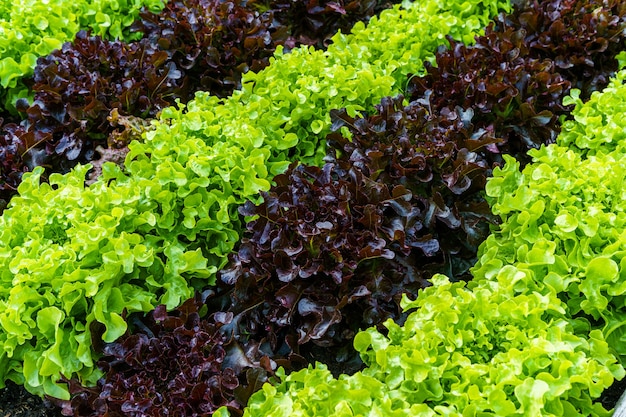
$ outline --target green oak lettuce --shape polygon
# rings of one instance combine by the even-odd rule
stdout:
[[[289,54],[285,54],[283,48],[278,48],[270,67],[257,73],[249,72],[242,77],[242,89],[224,101],[198,92],[194,107],[179,111],[177,117],[170,113],[162,115],[163,124],[157,134],[169,134],[170,129],[181,129],[188,136],[201,138],[208,143],[223,142],[249,150],[264,147],[272,150],[268,165],[273,173],[285,171],[289,160],[297,159],[301,162],[321,165],[325,152],[323,138],[331,131],[330,109],[346,108],[351,117],[364,110],[372,111],[382,97],[399,94],[406,87],[408,73],[424,72],[423,60],[434,61],[437,47],[447,44],[447,34],[468,44],[499,10],[509,10],[510,6],[506,1],[492,0],[475,3],[457,1],[445,2],[431,0],[424,2],[407,3],[405,8],[396,7],[382,11],[380,17],[373,16],[366,28],[362,22],[357,22],[349,35],[337,34],[327,51],[304,48],[293,49]],[[200,123],[197,129],[187,129],[187,123],[201,118],[209,111],[219,122]]]
[[[609,412],[593,400],[618,377],[625,375],[599,331],[593,331],[586,337],[575,335],[570,323],[562,317],[566,307],[555,295],[517,294],[511,287],[511,277],[521,273],[510,266],[502,269],[497,279],[489,280],[469,291],[463,283],[450,283],[446,276],[433,276],[433,286],[422,291],[415,301],[403,299],[403,308],[412,310],[402,327],[390,320],[385,323],[387,330],[384,334],[373,328],[357,334],[354,343],[367,365],[366,369],[351,376],[343,375],[336,379],[321,365],[290,374],[272,386],[268,384],[251,397],[244,416],[400,416],[412,415],[427,416],[563,416],[582,415],[611,416]],[[227,415],[223,408],[217,415]]]
[[[57,49],[65,42],[71,40],[80,29],[88,29],[94,34],[114,38],[133,37],[127,29],[137,17],[143,6],[155,11],[163,7],[163,0],[50,0],[46,1],[36,0],[3,1],[0,12],[0,109],[14,111],[15,100],[28,95],[28,90],[22,79],[32,74],[38,57],[44,56]]]
[[[504,265],[511,264],[524,271],[528,279],[517,284],[520,289],[547,294],[557,294],[567,302],[569,317],[580,333],[599,328],[612,346],[625,361],[626,310],[623,305],[626,298],[626,236],[623,231],[626,224],[624,185],[626,174],[624,120],[626,85],[626,71],[621,71],[604,91],[592,94],[588,102],[583,103],[575,90],[566,101],[576,105],[572,121],[566,121],[556,144],[531,151],[533,163],[520,172],[516,161],[509,158],[503,168],[494,170],[494,177],[487,183],[486,191],[494,213],[501,216],[503,221],[481,248],[478,262],[473,271],[476,279],[489,279]]]
[[[63,388],[53,384],[62,375],[76,374],[89,383],[94,383],[98,376],[91,353],[92,323],[97,322],[102,328],[97,335],[107,342],[112,342],[124,333],[127,327],[124,316],[127,312],[152,310],[158,302],[173,307],[194,294],[189,282],[194,279],[205,281],[214,270],[209,267],[198,242],[191,242],[186,246],[169,233],[168,213],[160,215],[155,204],[129,189],[106,187],[103,182],[85,189],[84,177],[89,166],[82,166],[68,175],[51,174],[49,184],[39,185],[42,167],[27,174],[19,189],[22,195],[16,198],[16,206],[25,205],[29,210],[8,209],[0,219],[0,260],[2,267],[0,274],[0,359],[3,379],[9,378],[36,392],[57,396],[63,394]]]
[[[111,342],[126,331],[125,314],[135,311],[150,311],[157,303],[173,309],[197,290],[213,286],[217,270],[223,266],[239,238],[242,223],[236,208],[269,188],[272,177],[285,169],[292,158],[306,155],[310,160],[325,153],[319,139],[330,130],[329,109],[346,106],[351,113],[373,106],[382,97],[401,90],[408,68],[414,69],[444,42],[446,33],[468,42],[499,8],[509,8],[505,1],[491,0],[478,3],[429,1],[384,12],[366,27],[357,23],[352,35],[337,35],[331,48],[324,52],[306,48],[296,49],[286,56],[279,51],[266,70],[244,76],[242,91],[223,101],[201,93],[183,109],[165,108],[160,125],[145,134],[145,141],[131,143],[124,169],[105,163],[100,179],[86,188],[84,182],[89,166],[79,166],[67,175],[52,174],[48,183],[41,183],[42,167],[26,175],[0,221],[0,382],[9,379],[24,384],[30,391],[67,399],[67,389],[56,383],[61,376],[75,376],[90,385],[101,375],[95,368],[90,339]]]
[[[71,7],[73,7],[78,18],[78,21],[81,28],[89,29],[92,34],[114,39],[136,39],[141,36],[141,33],[130,33],[129,28],[135,21],[142,10],[146,9],[152,12],[156,12],[162,9],[169,0],[90,0],[88,1],[75,1],[71,2]],[[67,7],[69,2],[65,0],[64,8]]]

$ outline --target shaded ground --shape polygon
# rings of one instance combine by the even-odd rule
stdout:
[[[22,386],[19,386],[8,380],[5,388],[0,390],[0,417],[62,417],[60,409],[55,407],[38,397],[27,393]]]
[[[626,389],[626,378],[624,378],[620,381],[616,381],[611,387],[604,391],[601,400],[604,407],[608,409],[614,408],[622,394]]]

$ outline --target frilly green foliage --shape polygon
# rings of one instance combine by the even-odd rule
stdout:
[[[561,317],[567,308],[554,294],[519,293],[515,289],[516,280],[521,280],[521,272],[510,266],[504,266],[495,278],[469,290],[462,283],[451,284],[443,275],[433,278],[434,287],[427,289],[414,301],[404,300],[403,309],[416,308],[402,327],[390,321],[385,325],[389,330],[386,338],[373,329],[360,333],[354,341],[368,367],[364,373],[386,383],[389,387],[400,391],[409,403],[422,403],[430,405],[434,411],[447,410],[445,415],[538,416],[609,415],[600,405],[591,403],[624,372],[598,330],[584,336],[575,335],[571,324]]]
[[[9,379],[22,383],[32,391],[62,397],[64,387],[54,385],[61,375],[77,374],[88,383],[94,383],[99,375],[94,369],[91,344],[92,322],[102,323],[104,333],[95,335],[111,343],[127,330],[122,312],[149,311],[161,302],[172,308],[193,295],[190,283],[195,279],[205,281],[216,269],[209,268],[200,243],[189,238],[186,245],[180,241],[167,212],[167,200],[160,206],[147,198],[147,193],[158,192],[156,184],[142,193],[140,188],[108,187],[104,181],[85,189],[84,180],[89,166],[81,166],[67,175],[52,174],[49,183],[39,184],[43,169],[39,167],[25,175],[12,209],[6,210],[0,220],[0,342],[0,369],[2,381]],[[115,175],[119,185],[124,179],[111,163],[105,173],[106,180]],[[157,175],[164,189],[170,184],[170,177]]]
[[[621,357],[622,363],[626,363],[626,242],[626,197],[624,180],[626,176],[626,122],[624,116],[626,109],[626,71],[621,71],[604,91],[594,93],[588,102],[583,104],[574,92],[568,101],[574,103],[573,120],[565,123],[556,144],[531,151],[533,163],[520,172],[517,163],[509,158],[502,169],[494,170],[494,176],[487,184],[486,191],[494,212],[502,217],[503,223],[486,241],[480,251],[479,261],[472,271],[477,279],[489,279],[504,265],[511,264],[526,274],[527,279],[517,285],[525,291],[559,295],[567,302],[569,316],[577,331],[584,333],[590,329],[601,329],[610,344]]]
[[[17,98],[26,97],[29,93],[21,79],[32,74],[38,57],[44,56],[61,47],[64,42],[72,40],[79,29],[90,29],[93,34],[114,38],[126,38],[137,37],[126,30],[137,17],[141,8],[145,6],[155,12],[164,6],[163,0],[37,0],[6,0],[0,7],[0,101],[0,109],[14,110],[13,104]]]
[[[223,102],[202,93],[185,110],[170,108],[163,111],[163,122],[142,141],[131,143],[124,170],[106,163],[100,180],[88,187],[83,186],[88,166],[79,166],[67,175],[50,174],[49,183],[40,184],[41,167],[27,175],[0,220],[0,382],[10,378],[34,392],[67,399],[67,388],[56,383],[60,376],[77,376],[86,384],[93,384],[100,374],[95,368],[90,346],[92,336],[112,341],[126,330],[122,311],[150,311],[158,302],[173,308],[192,295],[194,290],[213,286],[217,269],[222,268],[239,237],[241,226],[237,207],[270,187],[271,177],[284,170],[292,159],[301,156],[320,161],[324,150],[318,139],[330,130],[329,109],[347,106],[351,113],[372,107],[384,96],[401,91],[408,69],[431,57],[437,45],[443,44],[448,33],[468,42],[498,9],[510,7],[504,0],[488,0],[478,3],[428,0],[404,10],[394,9],[372,19],[367,28],[358,23],[353,35],[337,35],[327,52],[296,48],[287,56],[279,51],[269,69],[244,77],[245,88]]]
[[[89,1],[74,1],[70,3],[75,10],[81,29],[89,29],[92,35],[98,35],[104,38],[132,40],[135,40],[141,37],[141,33],[130,33],[128,29],[137,18],[143,7],[155,13],[161,10],[164,6],[167,0],[91,0]],[[65,8],[70,1],[65,0]]]
[[[422,291],[415,301],[403,300],[403,309],[415,309],[402,326],[388,320],[385,335],[374,328],[358,333],[354,342],[367,367],[360,373],[333,379],[322,365],[289,375],[273,386],[268,385],[251,397],[244,416],[408,415],[431,416],[611,416],[596,399],[616,380],[626,375],[623,365],[626,352],[626,198],[624,183],[626,176],[626,148],[623,118],[626,100],[626,70],[618,73],[604,92],[595,92],[584,105],[575,92],[565,101],[576,104],[572,122],[565,122],[557,143],[529,152],[534,161],[519,172],[519,163],[507,155],[505,167],[495,169],[486,190],[494,211],[504,220],[482,246],[478,263],[472,270],[475,279],[468,284],[451,282],[441,275],[433,277],[433,286]],[[374,388],[371,395],[350,394],[358,379]]]
[[[617,378],[624,374],[599,331],[594,331],[585,337],[575,335],[571,324],[561,317],[567,307],[554,295],[516,294],[512,277],[521,274],[512,267],[504,267],[496,279],[484,282],[472,290],[464,289],[464,283],[451,283],[442,275],[433,277],[434,286],[422,291],[415,301],[403,300],[403,308],[416,310],[409,315],[404,325],[400,326],[390,320],[384,324],[388,329],[387,337],[373,328],[357,334],[354,346],[360,351],[367,368],[360,373],[335,379],[320,365],[286,376],[278,386],[267,385],[251,397],[244,416],[425,416],[566,416],[583,415],[610,416],[609,412],[593,401]]]
[[[314,367],[310,366],[306,369],[285,376],[282,368],[277,371],[277,375],[283,382],[276,386],[265,384],[259,392],[255,393],[244,412],[244,416],[268,416],[275,417],[334,416],[339,417],[358,416],[390,416],[397,417],[420,414],[404,414],[407,410],[394,407],[389,391],[384,383],[374,378],[358,373],[352,376],[343,375],[335,380],[324,364],[318,364]],[[225,417],[229,414],[224,407],[216,411],[215,416]]]
[[[626,100],[622,99],[625,90],[624,83],[626,76],[625,72],[620,72],[602,92],[596,92],[584,105],[579,96],[579,91],[573,90],[571,96],[566,98],[564,105],[575,104],[576,109],[573,113],[574,119],[563,122],[563,130],[559,138],[558,144],[564,147],[568,147],[574,150],[583,157],[587,158],[593,155],[607,154],[612,153],[623,154],[626,140],[626,118],[622,116],[626,113]],[[626,53],[622,53],[618,58],[626,58]]]
[[[474,38],[497,12],[510,9],[508,2],[503,0],[488,0],[479,2],[431,0],[405,4],[406,9],[397,7],[381,12],[380,17],[373,16],[367,27],[360,21],[352,29],[350,35],[336,34],[326,52],[301,47],[284,55],[282,48],[278,48],[270,66],[262,71],[245,73],[242,80],[243,88],[224,101],[198,92],[196,102],[186,110],[172,110],[162,115],[163,122],[155,136],[176,134],[200,138],[209,144],[220,143],[249,152],[262,147],[272,151],[268,160],[269,172],[274,174],[285,170],[290,161],[297,160],[303,163],[320,165],[327,151],[322,139],[331,131],[330,109],[346,108],[351,116],[364,110],[372,111],[382,97],[399,94],[405,86],[408,73],[423,71],[423,60],[434,61],[434,54],[438,46],[446,44],[446,35],[465,42],[472,42]],[[162,140],[154,140],[146,146],[158,146]],[[203,120],[206,113],[210,115],[208,121]]]

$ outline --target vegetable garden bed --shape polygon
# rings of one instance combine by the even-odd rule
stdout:
[[[626,4],[620,1],[424,1],[393,6],[382,2],[276,2],[174,1],[138,14],[139,2],[101,1],[94,10],[77,8],[68,31],[98,27],[119,41],[78,33],[75,40],[33,64],[32,52],[22,54],[20,71],[5,45],[3,65],[2,185],[8,205],[0,218],[0,381],[12,380],[60,405],[66,415],[164,415],[173,409],[185,415],[424,415],[612,415],[599,398],[624,373],[625,223],[623,186],[626,95]],[[34,16],[24,18],[8,6],[0,6],[0,16],[33,39],[44,39],[33,51],[43,55],[74,35],[64,32],[54,41],[48,40],[54,20],[41,19],[40,4],[50,16],[63,1],[27,2]],[[128,7],[141,18],[133,24],[119,8]]]

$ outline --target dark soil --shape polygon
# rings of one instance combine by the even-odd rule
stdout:
[[[606,409],[610,409],[614,408],[622,394],[626,389],[626,377],[620,381],[616,381],[613,385],[603,392],[601,399],[602,404]]]
[[[45,400],[28,393],[22,386],[17,385],[11,381],[7,381],[6,388],[0,390],[0,417],[62,417],[60,408],[54,406]]]

